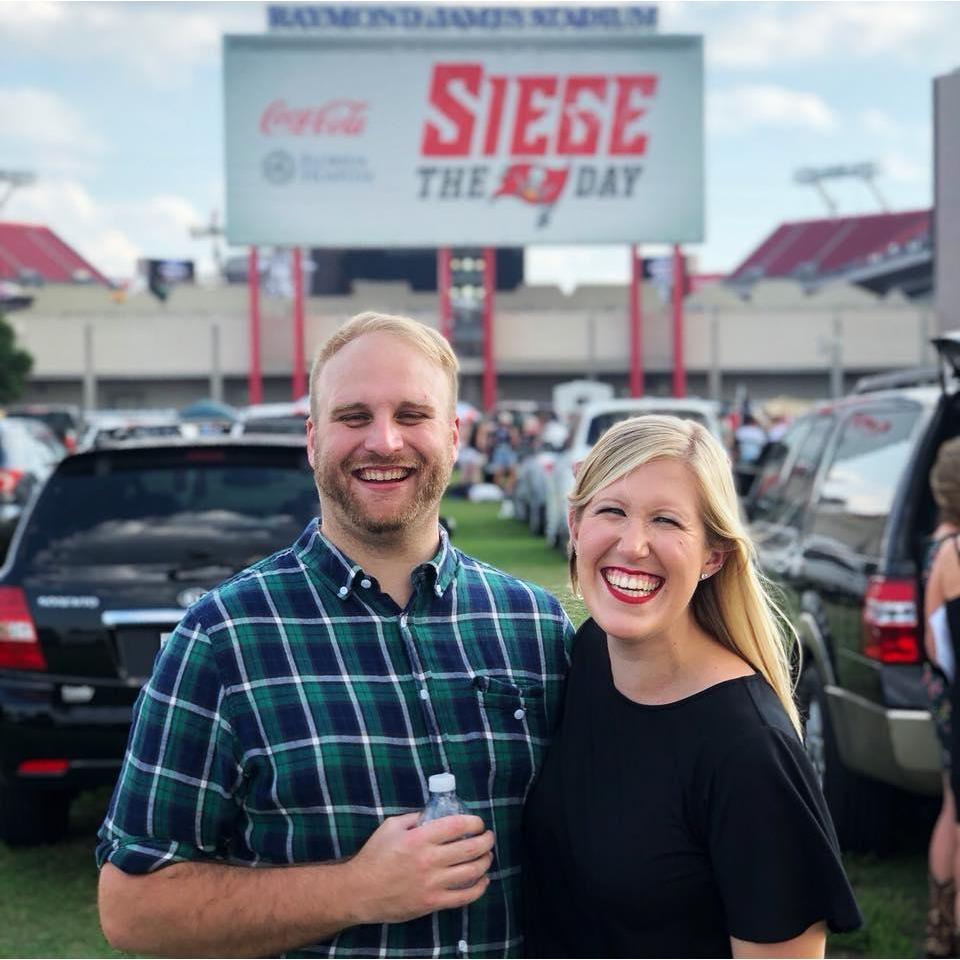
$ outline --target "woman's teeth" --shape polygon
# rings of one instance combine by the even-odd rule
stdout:
[[[643,575],[628,574],[621,571],[606,570],[602,574],[608,583],[620,590],[641,595],[647,595],[653,593],[663,582],[662,578]]]

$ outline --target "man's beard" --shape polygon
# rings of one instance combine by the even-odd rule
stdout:
[[[451,476],[452,466],[439,461],[428,461],[418,456],[412,465],[409,456],[404,463],[378,460],[364,460],[362,464],[349,461],[345,463],[325,462],[317,450],[314,472],[315,480],[322,497],[337,506],[347,521],[356,529],[375,535],[396,534],[427,516],[437,508]],[[415,471],[410,478],[415,484],[413,495],[407,504],[394,512],[383,516],[371,515],[363,502],[351,487],[353,480],[352,471],[361,466],[377,469],[415,465]]]

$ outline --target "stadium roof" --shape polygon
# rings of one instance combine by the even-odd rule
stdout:
[[[40,225],[11,223],[0,223],[0,280],[14,281],[25,285],[94,283],[109,285],[107,278],[48,228]]]
[[[905,212],[830,218],[785,223],[776,228],[728,277],[728,283],[747,288],[760,279],[791,278],[811,288],[841,277],[881,293],[893,287],[902,287],[907,294],[926,292],[931,282],[931,210],[918,210]]]

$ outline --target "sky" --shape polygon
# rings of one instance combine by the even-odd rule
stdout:
[[[0,169],[34,171],[36,183],[13,192],[0,212],[2,220],[46,223],[110,278],[130,278],[140,257],[194,258],[202,271],[211,263],[211,241],[191,238],[190,229],[224,213],[221,41],[223,33],[258,33],[266,31],[266,3],[0,2],[0,33],[6,38],[0,72]],[[798,167],[875,162],[881,169],[875,183],[892,211],[930,207],[932,200],[932,78],[960,68],[960,4],[914,2],[666,2],[658,4],[660,33],[699,33],[705,37],[706,242],[688,248],[700,272],[726,272],[736,267],[781,221],[823,217],[826,207],[813,188],[793,183]],[[527,249],[526,281],[536,283],[624,282],[629,272],[627,247],[535,247]],[[842,214],[878,212],[878,201],[861,181],[844,181],[828,186]]]

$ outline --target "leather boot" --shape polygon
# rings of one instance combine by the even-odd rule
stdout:
[[[955,956],[956,936],[954,922],[954,912],[955,888],[952,878],[940,883],[931,875],[928,879],[930,906],[927,914],[925,948],[926,956],[932,958],[946,958]]]

